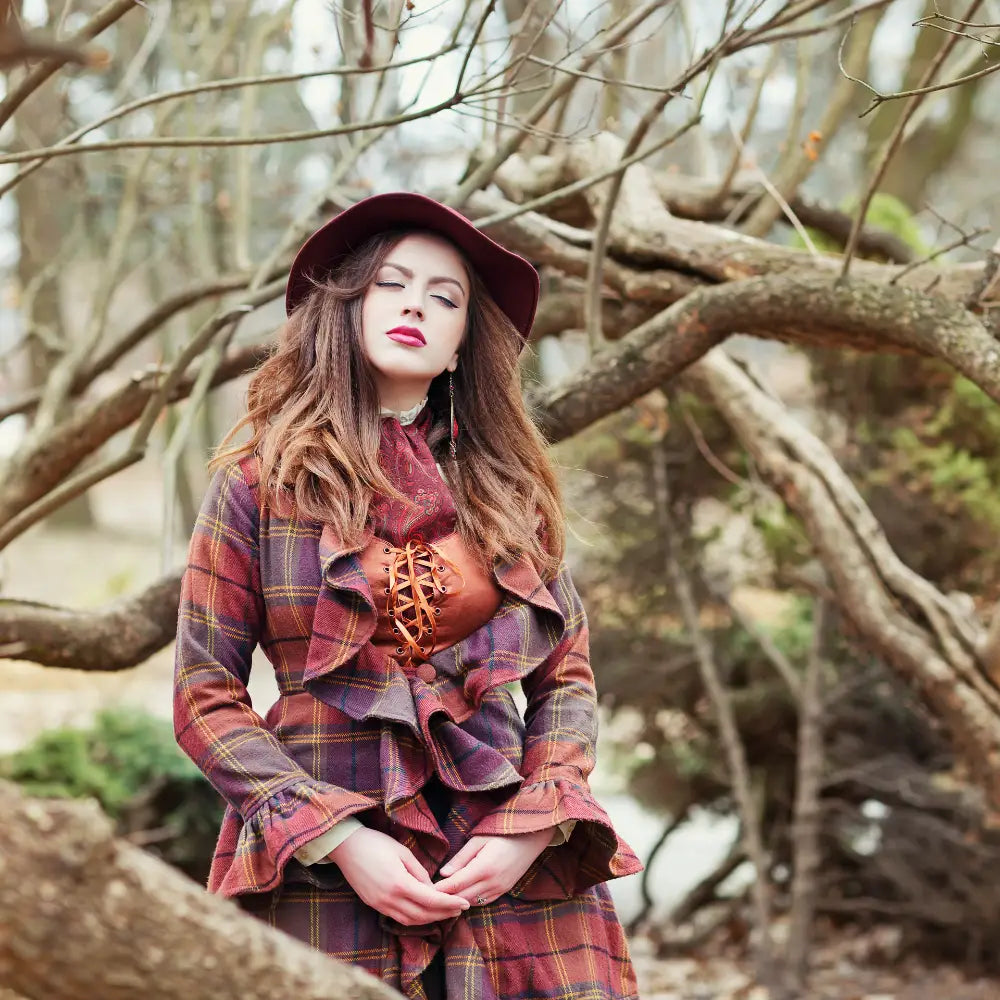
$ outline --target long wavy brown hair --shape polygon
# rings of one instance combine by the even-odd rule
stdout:
[[[362,300],[389,252],[407,233],[395,232],[375,235],[314,287],[280,329],[275,350],[250,378],[246,415],[227,433],[210,465],[213,469],[252,453],[260,460],[261,502],[280,512],[293,500],[297,516],[336,525],[345,548],[360,548],[371,501],[376,494],[411,502],[389,482],[379,465],[380,403],[373,371],[363,348],[361,325]],[[509,560],[526,553],[544,581],[552,580],[564,555],[565,535],[561,491],[543,438],[526,409],[521,392],[518,359],[521,336],[492,299],[478,275],[466,264],[470,285],[468,319],[454,378],[455,415],[460,427],[456,459],[450,457],[448,372],[434,378],[427,396],[434,418],[426,441],[444,471],[457,509],[457,528],[471,551],[478,552],[487,570],[498,556]],[[246,443],[231,443],[245,426],[252,430]]]

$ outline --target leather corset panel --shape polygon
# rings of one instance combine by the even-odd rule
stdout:
[[[400,547],[376,535],[358,557],[369,582],[377,611],[377,624],[371,642],[405,666],[420,665],[433,654],[458,642],[490,620],[502,602],[502,592],[491,573],[484,571],[465,545],[459,532],[455,531],[429,544],[419,534]],[[434,672],[429,665],[424,670]]]

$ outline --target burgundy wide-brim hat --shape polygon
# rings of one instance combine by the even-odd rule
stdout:
[[[420,229],[438,233],[454,244],[483,281],[497,305],[508,317],[525,340],[529,336],[539,297],[539,277],[531,263],[485,235],[460,213],[426,196],[407,192],[391,192],[366,198],[341,212],[314,232],[300,248],[291,266],[286,289],[286,314],[290,313],[314,289],[308,277],[321,278],[335,268],[339,262],[377,233],[392,230]]]

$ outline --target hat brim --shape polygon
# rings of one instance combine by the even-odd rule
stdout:
[[[365,198],[341,212],[314,232],[299,249],[291,267],[286,288],[286,314],[290,314],[313,289],[310,278],[320,278],[335,268],[337,264],[377,233],[395,229],[419,229],[439,233],[458,248],[486,286],[497,305],[507,316],[524,339],[529,336],[539,297],[539,278],[536,270],[526,259],[508,250],[477,229],[468,219],[456,211],[426,196],[408,192],[393,192]]]

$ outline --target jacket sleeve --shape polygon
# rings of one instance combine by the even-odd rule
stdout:
[[[265,612],[259,569],[259,514],[256,496],[238,463],[217,470],[205,497],[191,539],[187,566],[182,579],[176,644],[173,701],[174,732],[178,744],[243,821],[234,861],[248,874],[240,879],[247,891],[261,891],[277,882],[290,856],[352,814],[377,805],[376,801],[314,778],[295,761],[253,707],[247,690],[252,654],[263,629]]]
[[[472,835],[505,835],[532,832],[554,826],[569,833],[565,843],[558,843],[558,834],[511,892],[525,898],[567,898],[603,881],[640,871],[643,866],[628,846],[617,835],[608,816],[593,797],[588,780],[594,767],[597,735],[597,703],[595,683],[589,656],[588,618],[565,563],[548,587],[566,620],[563,634],[545,660],[521,681],[527,698],[524,751],[520,771],[525,781],[515,793],[476,826]]]

